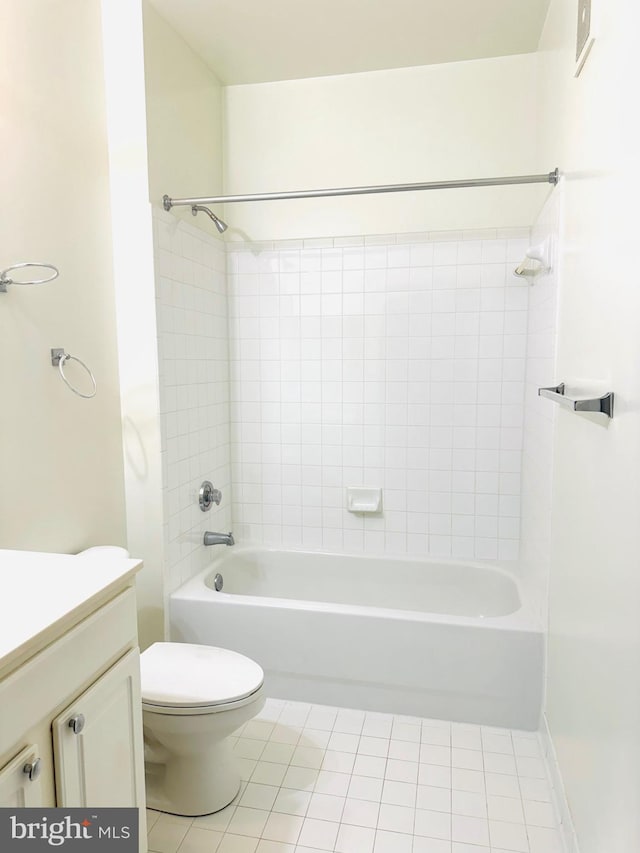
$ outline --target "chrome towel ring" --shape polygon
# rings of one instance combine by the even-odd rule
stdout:
[[[89,400],[95,396],[97,389],[96,381],[90,368],[80,359],[65,352],[64,348],[51,348],[51,362],[53,366],[57,366],[61,377],[70,390],[78,396]],[[84,393],[70,383],[64,371],[64,366],[66,362],[72,360],[78,362],[86,371],[92,383],[92,391],[89,393]]]
[[[59,270],[52,264],[41,262],[25,262],[12,265],[0,272],[0,292],[7,292],[7,285],[27,286],[44,284],[54,280],[59,276]],[[52,274],[42,278],[19,280],[15,280],[8,275],[16,270],[23,269],[33,267],[51,270]]]

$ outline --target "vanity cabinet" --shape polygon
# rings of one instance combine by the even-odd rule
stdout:
[[[139,678],[139,654],[137,649],[129,652],[53,721],[52,726],[57,799],[58,805],[70,807],[93,806],[122,806],[141,805],[143,800],[143,781],[140,764],[135,758],[142,741]]]
[[[40,779],[42,765],[39,748],[35,743],[24,748],[17,756],[6,765],[0,769],[0,806],[20,808],[27,807],[38,807],[43,805],[41,784]]]
[[[140,808],[141,851],[146,849],[143,741],[135,594],[132,586],[126,586],[86,613],[70,628],[68,623],[59,626],[60,634],[39,651],[14,665],[0,680],[0,806],[30,806],[95,807],[136,806]]]

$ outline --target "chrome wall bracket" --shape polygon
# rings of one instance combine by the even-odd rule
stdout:
[[[613,418],[613,404],[614,396],[613,392],[609,392],[599,397],[578,399],[572,398],[565,395],[565,384],[561,383],[556,386],[538,388],[538,395],[557,403],[564,408],[577,412],[584,412],[600,414],[604,414],[609,418]]]

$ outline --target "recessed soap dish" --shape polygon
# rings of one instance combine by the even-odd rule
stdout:
[[[358,513],[374,513],[381,512],[382,508],[382,490],[378,487],[361,487],[349,486],[347,489],[347,508],[349,512]]]

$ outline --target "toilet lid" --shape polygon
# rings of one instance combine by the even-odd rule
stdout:
[[[211,706],[242,700],[262,687],[264,676],[262,668],[250,658],[236,652],[216,647],[183,643],[160,642],[152,645],[141,656],[141,685],[142,701],[147,704],[180,708]]]

